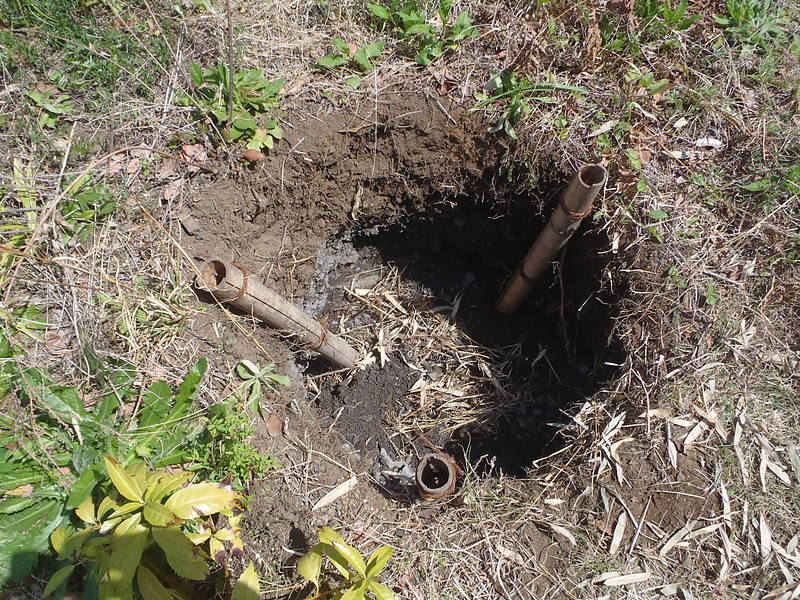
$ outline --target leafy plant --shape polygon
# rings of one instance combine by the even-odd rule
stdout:
[[[668,79],[664,78],[656,80],[655,75],[652,71],[646,70],[641,70],[633,64],[628,70],[624,76],[625,83],[633,83],[645,89],[648,93],[652,94],[663,93],[672,86],[672,82]]]
[[[277,391],[276,385],[288,387],[292,384],[289,377],[274,372],[275,364],[271,363],[261,367],[249,360],[243,360],[236,366],[236,372],[244,381],[233,394],[232,398],[247,405],[250,411],[259,413],[263,417],[261,402],[263,395],[263,387],[273,392]]]
[[[324,56],[317,61],[319,68],[332,69],[344,66],[358,71],[365,72],[371,71],[374,67],[372,60],[380,55],[385,47],[385,41],[379,41],[369,44],[362,48],[356,48],[339,38],[333,38],[332,41],[335,51]],[[348,77],[344,82],[348,87],[356,89],[361,81],[361,77],[355,74]]]
[[[688,0],[681,0],[673,9],[667,0],[643,0],[635,4],[636,13],[641,25],[641,36],[659,39],[669,38],[673,32],[687,30],[700,19],[702,15],[686,15],[688,7]]]
[[[314,546],[297,562],[297,570],[300,575],[314,584],[317,593],[307,600],[315,600],[325,597],[334,600],[360,600],[373,597],[379,600],[395,600],[396,596],[392,590],[380,581],[378,577],[385,567],[393,554],[393,549],[388,546],[382,546],[375,550],[367,560],[356,548],[346,544],[340,534],[328,527],[322,527],[319,531],[320,542]],[[328,563],[339,573],[343,581],[330,584],[319,582],[323,571],[323,563],[326,558]]]
[[[107,454],[128,461],[146,459],[160,467],[183,462],[187,455],[182,446],[184,439],[197,424],[186,423],[192,404],[207,365],[203,358],[191,368],[175,394],[167,382],[157,381],[144,390],[137,382],[137,369],[122,359],[102,359],[89,349],[85,350],[85,360],[98,388],[95,405],[87,410],[83,396],[76,387],[57,385],[44,370],[20,365],[15,358],[20,353],[13,345],[7,332],[1,332],[0,343],[2,363],[0,392],[4,395],[14,394],[26,410],[27,419],[20,421],[0,416],[0,492],[6,496],[0,503],[0,583],[27,575],[36,565],[38,554],[47,550],[47,535],[63,521],[63,510],[79,507],[104,480],[102,455]],[[138,411],[125,415],[121,409],[125,404],[127,409],[138,406]]]
[[[61,213],[64,218],[62,225],[65,230],[65,241],[73,241],[79,243],[85,242],[91,234],[97,224],[113,213],[117,207],[117,202],[109,189],[104,186],[90,186],[87,179],[77,190],[72,190],[69,196],[61,205]]]
[[[51,91],[42,91],[34,90],[27,93],[28,97],[38,109],[38,124],[40,129],[51,128],[55,127],[60,115],[70,114],[75,110],[67,94],[56,94]]]
[[[523,77],[519,77],[512,71],[503,71],[493,75],[486,87],[491,90],[492,95],[476,94],[477,103],[470,112],[479,110],[499,101],[508,99],[508,103],[495,124],[487,130],[492,134],[502,130],[513,139],[517,139],[515,127],[523,118],[531,112],[530,102],[534,101],[550,103],[556,102],[556,98],[545,94],[560,91],[584,94],[588,93],[587,88],[551,83],[534,83]]]
[[[278,95],[284,83],[283,79],[268,81],[260,70],[256,69],[233,73],[233,86],[232,111],[229,119],[228,111],[229,69],[221,62],[212,68],[204,69],[194,62],[188,69],[194,87],[190,94],[184,94],[177,99],[183,105],[197,107],[200,118],[206,119],[220,134],[226,142],[246,141],[248,149],[272,148],[276,140],[283,139],[284,132],[275,119],[267,115],[268,111],[277,105]]]
[[[461,12],[451,23],[452,0],[440,0],[437,13],[438,21],[428,16],[415,0],[391,0],[390,5],[386,6],[368,1],[367,4],[371,12],[381,23],[383,27],[392,27],[399,30],[401,38],[406,40],[410,45],[417,63],[426,67],[448,51],[457,49],[459,43],[467,38],[478,36],[478,31],[472,24],[472,16],[468,11]]]
[[[268,471],[279,466],[278,462],[267,454],[262,454],[247,442],[256,430],[250,423],[250,418],[244,411],[239,402],[234,401],[212,405],[208,410],[208,418],[205,429],[197,438],[187,441],[186,447],[189,460],[194,464],[190,467],[201,479],[220,480],[230,476],[237,486],[241,486],[252,477],[264,474]]]
[[[105,481],[97,502],[87,496],[74,511],[81,523],[80,528],[58,526],[51,532],[50,541],[62,564],[50,579],[44,591],[44,596],[64,588],[73,571],[79,567],[83,570],[83,597],[116,599],[132,598],[134,589],[146,600],[172,597],[176,593],[169,587],[174,575],[190,581],[203,581],[209,574],[208,559],[225,565],[228,556],[243,549],[238,524],[241,515],[240,496],[228,486],[205,482],[182,487],[191,474],[183,471],[171,472],[164,470],[148,471],[142,461],[126,467],[110,456],[104,456],[103,460],[110,486]],[[227,516],[227,525],[219,526],[212,517],[217,514]]]
[[[740,40],[745,44],[759,46],[765,49],[768,48],[773,38],[784,38],[784,32],[781,26],[787,24],[787,19],[781,15],[780,11],[772,5],[772,0],[726,0],[725,5],[728,14],[714,16],[715,21],[725,29],[727,33]]]

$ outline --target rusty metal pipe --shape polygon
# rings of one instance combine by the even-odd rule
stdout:
[[[535,282],[543,275],[553,260],[579,226],[582,220],[590,213],[594,199],[604,186],[607,179],[607,171],[602,165],[593,164],[584,166],[575,174],[563,194],[547,225],[539,236],[522,262],[515,275],[506,287],[496,304],[496,308],[499,312],[509,314],[515,312],[531,291]]]
[[[332,333],[312,316],[301,310],[274,291],[245,274],[240,268],[227,261],[218,258],[214,258],[205,262],[200,268],[198,279],[199,287],[213,295],[221,303],[227,303],[264,321],[275,328],[287,331],[295,335],[300,341],[341,367],[350,368],[354,365],[357,355],[356,350],[340,337]]]
[[[438,499],[452,494],[455,489],[456,481],[456,468],[455,463],[449,455],[442,453],[428,453],[421,458],[416,471],[416,483],[420,496],[424,499]]]

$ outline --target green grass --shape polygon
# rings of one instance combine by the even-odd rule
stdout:
[[[135,4],[94,3],[71,0],[1,0],[0,13],[7,28],[0,31],[0,62],[16,81],[31,75],[64,91],[81,95],[88,109],[101,107],[120,90],[129,97],[153,97],[152,87],[171,59],[167,38],[171,36],[167,21],[153,23],[144,19],[145,11],[132,11]]]

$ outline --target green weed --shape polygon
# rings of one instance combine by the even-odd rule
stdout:
[[[385,567],[393,554],[393,549],[388,546],[380,546],[367,559],[355,548],[346,544],[341,535],[329,527],[322,527],[319,531],[320,542],[314,546],[297,562],[297,570],[300,575],[314,584],[317,593],[307,600],[316,600],[322,598],[331,598],[335,600],[363,600],[369,597],[368,593],[378,600],[395,600],[396,596],[392,590],[380,581],[378,577]],[[345,581],[342,583],[319,581],[323,571],[323,561],[325,557]]]
[[[103,359],[87,348],[84,354],[87,368],[93,379],[94,406],[87,410],[84,390],[58,384],[43,370],[24,366],[18,358],[22,352],[11,342],[10,329],[0,329],[0,391],[3,397],[16,397],[24,410],[22,419],[0,418],[0,492],[6,496],[0,503],[0,583],[25,576],[35,568],[38,555],[47,550],[47,535],[64,521],[63,510],[80,506],[105,479],[101,457],[106,453],[128,463],[143,459],[159,467],[185,462],[187,455],[181,444],[196,426],[188,421],[192,403],[207,367],[205,358],[193,365],[175,393],[167,382],[157,381],[145,389],[139,381],[137,369],[127,361],[110,357]]]
[[[479,31],[472,24],[472,15],[468,12],[461,12],[451,23],[452,0],[440,0],[437,13],[438,23],[428,16],[415,0],[391,0],[390,4],[386,6],[368,1],[367,4],[371,12],[379,21],[383,29],[395,29],[408,44],[418,64],[426,66],[449,51],[455,50],[464,39],[477,36]]]
[[[125,80],[124,90],[130,95],[152,96],[152,87],[161,71],[153,66],[169,64],[170,56],[167,40],[169,28],[167,23],[160,24],[154,31],[151,23],[138,17],[134,11],[124,12],[125,4],[116,13],[109,3],[80,0],[1,0],[0,9],[6,29],[0,32],[0,61],[15,79],[32,71],[65,91],[81,95],[83,102],[89,106],[100,106],[117,92],[121,80]]]
[[[74,511],[79,527],[59,526],[52,531],[50,539],[61,565],[46,585],[43,597],[55,592],[64,593],[69,579],[77,567],[83,573],[83,598],[133,598],[134,588],[145,599],[174,597],[173,583],[176,575],[185,581],[180,587],[186,590],[190,581],[203,581],[210,573],[207,557],[224,566],[229,555],[243,550],[239,527],[241,508],[239,495],[228,486],[205,482],[182,487],[192,474],[188,472],[149,471],[143,462],[136,462],[126,467],[110,456],[104,456],[104,480],[96,501],[88,495]],[[221,527],[213,517],[218,514],[227,517],[227,525]]]
[[[493,75],[487,86],[491,91],[491,96],[482,93],[475,96],[478,102],[469,112],[473,112],[486,107],[496,102],[507,100],[508,102],[495,124],[487,130],[491,133],[502,131],[513,139],[517,139],[515,128],[531,111],[531,102],[556,103],[556,97],[549,95],[556,91],[569,92],[579,94],[588,94],[587,88],[551,83],[534,83],[524,77],[518,77],[515,72],[503,71]]]
[[[756,46],[767,49],[776,41],[785,38],[783,27],[789,24],[788,19],[773,5],[771,0],[726,0],[725,5],[727,14],[715,15],[714,20],[723,27],[729,36],[745,45]]]
[[[283,139],[283,131],[275,119],[266,114],[277,105],[279,92],[284,84],[283,78],[272,81],[267,80],[259,69],[233,73],[233,95],[230,119],[228,113],[229,70],[221,61],[214,68],[204,69],[194,62],[188,69],[194,86],[190,94],[183,94],[178,100],[181,104],[198,108],[198,118],[203,119],[219,132],[225,142],[245,141],[249,149],[273,148],[275,140]]]
[[[55,127],[60,115],[71,114],[75,109],[66,94],[56,94],[51,91],[39,91],[35,90],[27,93],[27,95],[36,107],[38,114],[37,121],[40,129],[51,128]]]
[[[340,67],[346,67],[363,72],[368,72],[374,69],[373,59],[381,55],[385,47],[385,41],[380,41],[371,43],[362,48],[355,48],[340,38],[333,38],[332,41],[335,51],[324,56],[317,61],[318,67],[326,69],[334,69]],[[347,86],[353,89],[357,88],[361,80],[360,75],[351,75],[344,81]]]
[[[205,430],[196,438],[188,441],[186,445],[189,460],[193,463],[191,470],[197,473],[198,478],[209,480],[221,480],[230,477],[239,489],[253,477],[259,476],[281,465],[269,455],[260,453],[248,443],[255,430],[248,415],[236,401],[230,401],[209,406]]]

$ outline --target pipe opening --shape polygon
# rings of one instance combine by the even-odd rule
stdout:
[[[215,289],[225,280],[226,274],[226,268],[224,262],[217,260],[210,260],[204,264],[200,271],[200,275],[203,285],[207,289]]]
[[[607,172],[605,168],[599,165],[588,165],[581,168],[579,177],[581,181],[585,186],[590,187],[595,185],[604,183],[607,177]]]
[[[450,458],[443,455],[433,454],[428,454],[422,457],[416,471],[416,481],[420,495],[426,499],[440,498],[450,494],[454,491],[456,477],[454,464]]]

